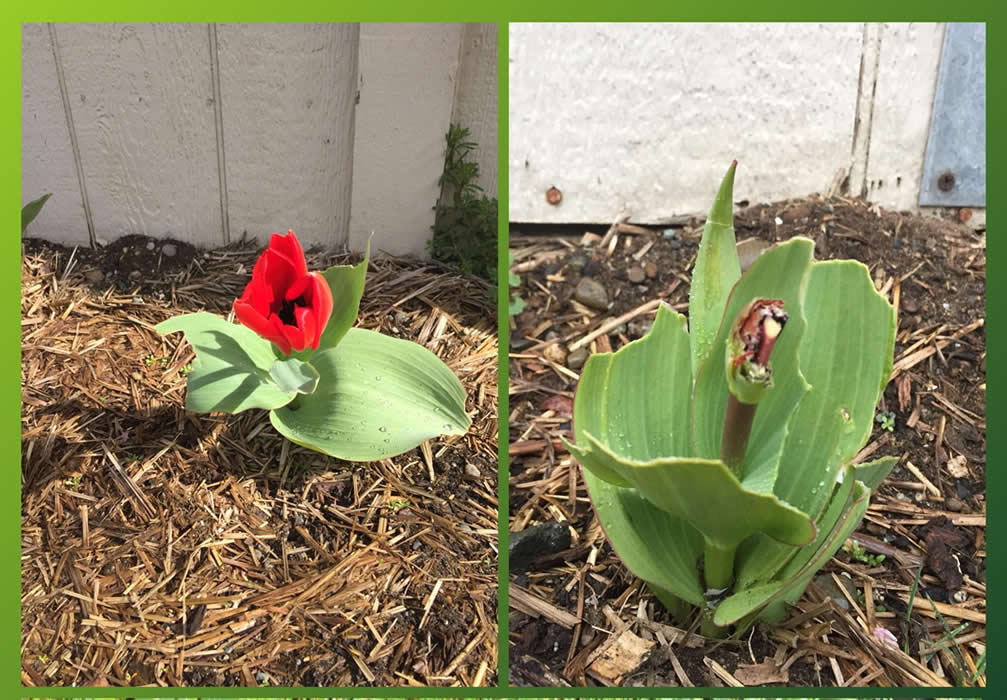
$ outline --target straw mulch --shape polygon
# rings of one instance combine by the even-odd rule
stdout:
[[[27,686],[102,685],[228,686],[491,685],[496,680],[497,512],[497,335],[486,284],[431,263],[387,258],[372,260],[357,325],[419,342],[443,359],[462,380],[473,425],[467,436],[433,440],[402,456],[368,464],[344,463],[291,444],[273,431],[265,411],[204,415],[184,412],[185,368],[194,355],[179,333],[163,339],[152,328],[166,317],[203,309],[224,315],[249,279],[258,250],[241,244],[195,256],[182,270],[150,269],[142,282],[102,277],[100,252],[34,246],[23,258],[22,343],[22,683]],[[310,269],[351,261],[348,257],[308,254]]]
[[[678,626],[642,583],[618,559],[593,512],[579,467],[560,440],[571,436],[572,401],[580,370],[567,361],[579,347],[607,353],[644,334],[660,300],[686,313],[691,271],[703,222],[700,216],[663,232],[623,223],[577,236],[510,235],[522,297],[529,309],[515,317],[510,358],[510,531],[548,532],[526,570],[511,574],[510,676],[514,685],[727,686],[984,686],[986,637],[985,356],[985,237],[956,222],[884,211],[858,200],[816,197],[753,207],[735,217],[739,239],[753,236],[772,242],[800,234],[816,238],[816,257],[854,257],[866,263],[879,290],[900,310],[894,370],[878,411],[892,410],[893,431],[878,426],[856,462],[889,453],[901,461],[873,498],[863,522],[852,538],[866,553],[857,558],[842,550],[827,564],[781,626],[756,626],[742,641],[704,639],[697,624]],[[589,274],[605,286],[613,306],[605,313],[590,309],[572,299],[574,287]]]

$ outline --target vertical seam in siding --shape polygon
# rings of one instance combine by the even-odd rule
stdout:
[[[216,138],[218,174],[223,245],[230,244],[229,211],[224,136],[223,125],[217,33],[217,23],[210,23],[208,27],[211,75],[213,95]]]
[[[352,71],[355,98],[351,107],[350,122],[347,135],[348,143],[346,163],[349,181],[349,196],[346,200],[349,208],[346,218],[346,224],[339,233],[335,248],[342,252],[348,252],[350,241],[350,222],[352,218],[352,209],[353,191],[356,184],[353,178],[355,145],[356,140],[355,125],[360,92],[362,88],[360,68],[360,52],[362,48],[362,43],[360,39],[361,23],[357,22],[353,27],[350,40],[356,42],[356,51],[352,52],[351,58],[353,62]],[[334,84],[333,89],[339,89]]]
[[[867,178],[873,114],[880,62],[883,23],[864,23],[861,60],[855,111],[848,192],[855,196],[865,197],[868,193]]]
[[[74,164],[79,186],[91,248],[95,248],[97,243],[94,224],[88,196],[80,152],[72,114],[66,81],[60,56],[54,24],[49,22],[47,26],[49,34],[52,52],[56,68],[58,84],[63,105],[65,119],[70,138]]]

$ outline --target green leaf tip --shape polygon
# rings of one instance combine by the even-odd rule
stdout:
[[[738,161],[733,160],[722,180],[708,218],[715,223],[733,227],[733,191],[735,175]]]

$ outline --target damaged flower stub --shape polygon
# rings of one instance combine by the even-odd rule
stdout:
[[[649,334],[614,353],[593,354],[584,367],[574,401],[574,441],[567,446],[581,465],[596,512],[616,552],[674,615],[682,617],[701,609],[705,634],[740,633],[757,619],[778,620],[860,522],[871,494],[897,461],[889,456],[854,466],[851,461],[870,436],[875,406],[891,372],[895,327],[894,309],[875,288],[865,266],[852,260],[814,262],[812,240],[797,237],[765,251],[742,276],[732,224],[733,163],[722,183],[704,229],[690,290],[689,320],[662,304]]]
[[[788,319],[783,300],[756,299],[749,303],[735,319],[726,347],[728,385],[731,392],[741,403],[756,404],[772,385],[772,374],[769,361],[773,348]]]

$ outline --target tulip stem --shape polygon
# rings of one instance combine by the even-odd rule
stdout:
[[[758,404],[749,404],[740,402],[733,393],[728,392],[728,401],[723,428],[721,450],[721,459],[740,481],[743,477],[743,462],[756,409]]]
[[[726,589],[730,586],[733,580],[733,570],[736,547],[723,547],[706,538],[704,554],[704,578],[707,588],[712,591]]]

